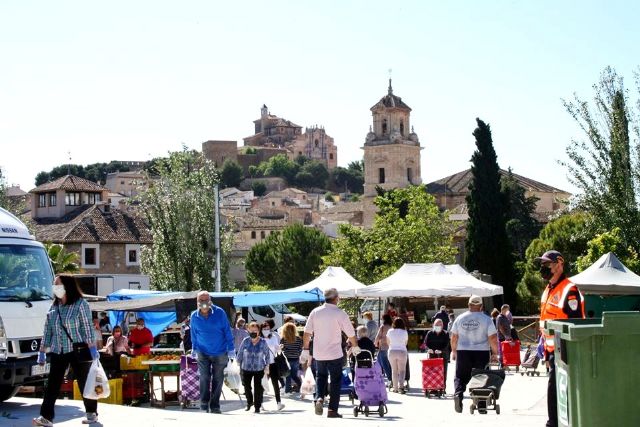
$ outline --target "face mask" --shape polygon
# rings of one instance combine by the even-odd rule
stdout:
[[[542,278],[545,280],[549,280],[552,278],[553,274],[550,267],[548,266],[541,266],[539,270],[540,273]]]
[[[271,331],[269,330],[262,330],[262,335],[265,337],[269,337],[271,335]]]
[[[63,285],[54,285],[53,288],[53,292],[56,297],[60,299],[64,297],[66,295],[66,291]]]
[[[200,302],[198,306],[199,306],[200,309],[205,310],[209,308],[209,303],[207,302]]]
[[[140,330],[144,329],[144,325],[137,325],[137,329]]]
[[[440,333],[442,330],[442,326],[434,326],[433,328],[436,333]]]
[[[256,332],[250,332],[249,334],[250,338],[254,339],[258,337],[258,333]]]

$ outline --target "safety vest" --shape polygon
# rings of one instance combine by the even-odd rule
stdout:
[[[566,277],[554,287],[547,286],[544,291],[541,298],[540,321],[540,327],[545,339],[544,347],[547,352],[551,353],[555,350],[554,336],[545,333],[544,326],[545,321],[550,320],[563,319],[567,319],[568,315],[563,310],[569,292],[574,290],[579,293],[578,288]],[[582,317],[585,318],[584,307],[584,299],[581,294],[581,305]]]

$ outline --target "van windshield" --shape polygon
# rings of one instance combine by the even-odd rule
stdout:
[[[273,304],[272,306],[275,311],[279,313],[288,314],[293,313],[283,304]]]
[[[47,300],[52,298],[52,285],[54,278],[48,256],[43,247],[16,245],[0,245],[0,301],[30,301]]]

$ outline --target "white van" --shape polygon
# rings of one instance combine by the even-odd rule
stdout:
[[[49,363],[43,366],[37,365],[37,355],[41,342],[45,320],[52,303],[52,287],[54,276],[50,261],[43,245],[35,240],[21,221],[4,209],[0,208],[0,402],[11,398],[22,384],[41,382],[49,371]]]
[[[273,319],[275,324],[275,328],[279,329],[282,325],[285,317],[292,317],[297,325],[304,325],[306,322],[306,317],[292,312],[283,304],[274,304],[272,305],[246,307],[242,309],[242,317],[248,322],[254,321],[260,324],[269,318]]]

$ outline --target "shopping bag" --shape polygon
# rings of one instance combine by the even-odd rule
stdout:
[[[278,370],[280,377],[285,378],[289,375],[291,371],[290,369],[290,365],[287,358],[286,357],[283,352],[279,352],[275,357],[274,363],[277,365]]]
[[[235,393],[239,394],[239,391],[241,383],[240,369],[236,361],[229,360],[224,370],[224,381],[225,385]]]
[[[96,400],[109,397],[110,393],[108,378],[98,358],[92,362],[87,378],[83,392],[83,397],[89,399]]]
[[[301,394],[315,394],[315,389],[316,383],[314,378],[310,367],[308,367],[304,375],[300,391]]]
[[[265,394],[269,393],[270,388],[269,387],[269,383],[270,383],[268,375],[265,374],[262,378],[261,383],[262,386],[264,391],[263,393]]]

